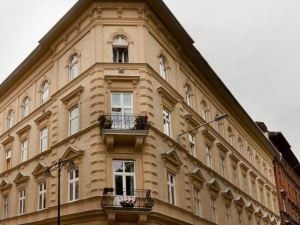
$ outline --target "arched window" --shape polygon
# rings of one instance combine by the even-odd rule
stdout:
[[[202,110],[202,116],[205,121],[208,121],[209,119],[209,110],[207,105],[205,101],[203,101],[201,102]]]
[[[122,36],[118,36],[113,39],[113,62],[116,63],[128,63],[128,42],[126,38]]]
[[[13,110],[10,110],[7,115],[7,129],[10,129],[13,125],[13,113],[14,115]]]
[[[48,100],[49,96],[49,86],[48,81],[44,81],[42,84],[41,89],[41,102],[42,104],[46,102]]]
[[[79,58],[77,53],[76,53],[72,55],[69,62],[69,72],[70,80],[72,80],[76,78],[78,76],[79,72],[79,67],[78,69],[79,62]]]
[[[238,149],[241,154],[243,154],[244,148],[243,142],[241,137],[239,137],[238,140]]]
[[[234,135],[231,127],[228,127],[227,131],[228,133],[228,141],[232,146],[233,144],[233,139]]]
[[[167,80],[167,66],[165,57],[162,55],[160,55],[160,74],[163,79]]]
[[[25,97],[22,104],[22,117],[26,117],[29,113],[29,97]]]
[[[190,87],[187,83],[185,86],[185,93],[186,103],[190,106],[192,106],[192,92]]]

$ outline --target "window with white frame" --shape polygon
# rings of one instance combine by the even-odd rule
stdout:
[[[233,184],[238,185],[238,179],[237,174],[238,176],[237,171],[237,167],[236,166],[232,166],[232,178]]]
[[[166,135],[171,136],[171,116],[170,112],[166,109],[164,107],[163,112],[163,118],[164,132]]]
[[[226,173],[225,163],[225,159],[224,155],[220,154],[220,166],[221,174],[224,178]]]
[[[13,125],[13,119],[14,115],[13,110],[10,110],[7,115],[7,129],[10,129]]]
[[[25,189],[23,189],[19,191],[19,215],[21,215],[25,213]]]
[[[123,36],[118,36],[114,38],[113,41],[112,46],[113,44],[113,62],[116,63],[128,63],[129,59],[128,52],[128,43],[127,39]]]
[[[38,200],[38,209],[41,210],[45,209],[46,207],[46,183],[45,181],[39,184]]]
[[[165,57],[162,55],[161,54],[159,59],[160,65],[160,74],[163,79],[167,80],[167,66]]]
[[[4,195],[3,198],[3,219],[8,218],[9,208],[9,197],[8,195]]]
[[[191,107],[192,105],[192,92],[190,87],[187,83],[185,86],[185,97],[186,103],[189,104],[187,105]]]
[[[114,93],[113,92],[111,96],[112,100],[112,113],[113,125],[112,123],[113,128],[119,128],[128,129],[133,127],[133,123],[134,123],[132,116],[133,112],[133,104],[132,93],[128,92],[121,93],[117,92]]]
[[[43,152],[48,149],[48,127],[46,127],[48,126],[44,127],[41,129],[40,130],[40,152]]]
[[[190,133],[188,135],[189,143],[189,147],[191,155],[194,155],[192,156],[196,157],[196,153],[195,142],[195,138],[194,134]]]
[[[79,67],[78,69],[79,62],[79,58],[77,53],[76,53],[72,55],[69,62],[69,76],[70,80],[72,80],[76,78],[78,76],[79,72]]]
[[[207,166],[211,168],[212,168],[212,156],[211,147],[209,145],[205,144],[206,156],[207,162]]]
[[[195,187],[194,190],[194,199],[195,209],[195,213],[197,216],[201,216],[201,202],[200,191],[199,189]]]
[[[226,225],[231,225],[231,221],[230,210],[230,206],[228,206],[230,205],[226,206]]]
[[[69,134],[70,136],[78,132],[79,130],[79,110],[78,105],[77,105],[73,106],[73,107],[69,109]]]
[[[5,152],[5,169],[7,170],[11,168],[11,157],[12,153],[11,149],[7,150]]]
[[[29,140],[25,139],[21,141],[21,163],[25,162],[27,160],[28,148],[28,141]]]
[[[29,104],[30,102],[29,97],[25,97],[22,104],[22,108],[21,113],[22,113],[22,117],[26,117],[29,113]]]
[[[167,175],[167,179],[168,195],[168,201],[170,204],[175,205],[175,176],[172,174],[168,172]]]
[[[48,81],[44,81],[41,86],[41,104],[46,103],[44,102],[48,101],[49,95],[49,86]]]
[[[205,101],[202,101],[201,105],[202,107],[202,116],[205,121],[209,121],[209,110],[207,105]]]
[[[134,197],[135,193],[136,180],[135,177],[135,163],[134,161],[124,160],[114,160],[113,163],[113,171],[115,194],[120,200],[123,199],[133,200],[132,198]]]
[[[69,172],[69,177],[68,181],[69,185],[68,184],[69,190],[69,202],[74,201],[79,199],[79,169],[75,169],[70,171]]]
[[[211,196],[210,198],[211,208],[211,221],[215,223],[217,222],[217,211],[216,204],[216,200],[215,198]]]

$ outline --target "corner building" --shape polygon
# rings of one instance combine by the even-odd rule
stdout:
[[[67,163],[62,169],[61,180],[61,224],[119,225],[146,224],[243,225],[275,225],[280,221],[272,161],[278,154],[271,144],[194,47],[191,39],[161,0],[112,1],[79,0],[71,10],[42,38],[37,49],[0,85],[0,131],[1,155],[0,182],[1,198],[0,213],[1,223],[6,225],[37,224],[56,225],[57,185],[57,172],[52,168],[50,177],[44,175],[45,169],[59,160],[73,160],[76,168],[70,168]],[[176,138],[180,133],[212,119],[226,112],[230,117]]]

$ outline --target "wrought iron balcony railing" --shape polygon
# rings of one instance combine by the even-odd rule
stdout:
[[[118,113],[114,114],[104,114],[100,116],[98,120],[99,120],[100,128],[103,129],[108,129],[127,130],[148,130],[149,128],[148,118],[146,115],[134,116],[131,114],[121,114]]]
[[[150,190],[140,189],[128,190],[109,188],[104,188],[103,193],[102,201],[101,204],[104,209],[126,210],[146,211],[150,211],[152,209],[154,202],[153,204],[153,200],[151,197],[151,192]]]

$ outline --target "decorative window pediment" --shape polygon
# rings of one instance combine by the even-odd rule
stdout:
[[[261,178],[259,176],[258,181],[258,182],[262,184],[262,185],[265,184],[265,181]]]
[[[251,177],[255,178],[253,179],[257,178],[257,176],[254,171],[251,170],[249,173]]]
[[[252,202],[248,202],[245,206],[245,210],[246,209],[248,213],[253,213],[255,210],[254,206]]]
[[[255,215],[260,218],[263,216],[263,213],[260,207],[258,207],[255,211]]]
[[[84,151],[76,149],[76,148],[69,146],[61,158],[61,160],[73,160],[77,158],[80,158],[84,153]]]
[[[118,90],[124,90],[124,88],[125,86],[127,90],[131,90],[136,89],[138,83],[140,79],[140,76],[129,76],[119,75],[121,76],[113,75],[105,75],[105,77],[104,78],[107,84],[107,88],[109,89]]]
[[[167,90],[163,87],[160,87],[156,89],[158,90],[158,91],[161,96],[161,98],[163,105],[169,105],[169,107],[174,107],[178,101],[178,99]]]
[[[230,188],[226,188],[226,189],[222,191],[222,195],[225,200],[229,202],[231,202],[234,198],[234,196]]]
[[[230,157],[233,163],[237,164],[240,160],[233,152],[232,154],[231,152]]]
[[[27,125],[15,133],[19,136],[19,137],[23,135],[24,134],[28,133],[30,131],[31,127],[30,125]]]
[[[192,114],[186,114],[184,117],[186,121],[192,125],[194,127],[199,126],[197,125],[201,125],[200,124]]]
[[[270,223],[272,225],[276,225],[277,223],[277,221],[275,217],[272,217]]]
[[[199,185],[197,186],[202,186],[202,185],[205,181],[205,179],[202,173],[201,172],[200,168],[195,168],[191,173],[190,175],[192,180],[192,182],[195,182]]]
[[[245,206],[245,202],[242,196],[241,195],[239,196],[238,197],[234,199],[234,201],[237,207],[242,208]]]
[[[271,220],[271,219],[268,213],[265,213],[265,215],[263,215],[263,220],[267,222],[268,224]]]
[[[4,147],[12,143],[14,139],[14,137],[13,136],[9,136],[5,139],[4,140],[1,144],[4,146],[2,147]]]
[[[167,152],[168,153],[163,153],[162,156],[165,162],[165,163],[169,163],[176,167],[177,168],[179,168],[182,164],[182,162],[179,157],[175,149],[173,149]]]
[[[219,149],[221,151],[225,154],[230,150],[221,142],[217,142],[216,145]]]
[[[22,183],[28,182],[29,178],[29,176],[21,172],[19,172],[14,180],[14,182],[17,186],[18,185]]]
[[[36,177],[44,174],[45,171],[47,167],[46,165],[40,162],[39,162],[35,168],[32,173],[32,175]]]
[[[211,132],[211,130],[210,132],[207,128],[203,130],[202,129],[202,134],[206,140],[207,140],[211,143],[213,143],[215,140],[216,139]]]
[[[83,86],[79,86],[64,97],[60,100],[66,105],[68,105],[68,104],[72,99],[76,99],[76,101],[78,101],[80,96],[84,89],[84,87]]]
[[[245,171],[246,173],[249,169],[246,165],[246,164],[242,162],[240,164],[241,169]]]
[[[219,184],[216,179],[214,179],[210,180],[208,183],[207,181],[207,186],[210,192],[213,192],[216,196],[220,191],[221,189]]]
[[[12,187],[12,184],[5,179],[4,178],[0,184],[0,190],[2,191]]]
[[[49,111],[47,111],[40,116],[36,119],[33,121],[38,125],[40,124],[44,121],[49,120],[50,116],[51,116],[52,112],[48,110]]]

